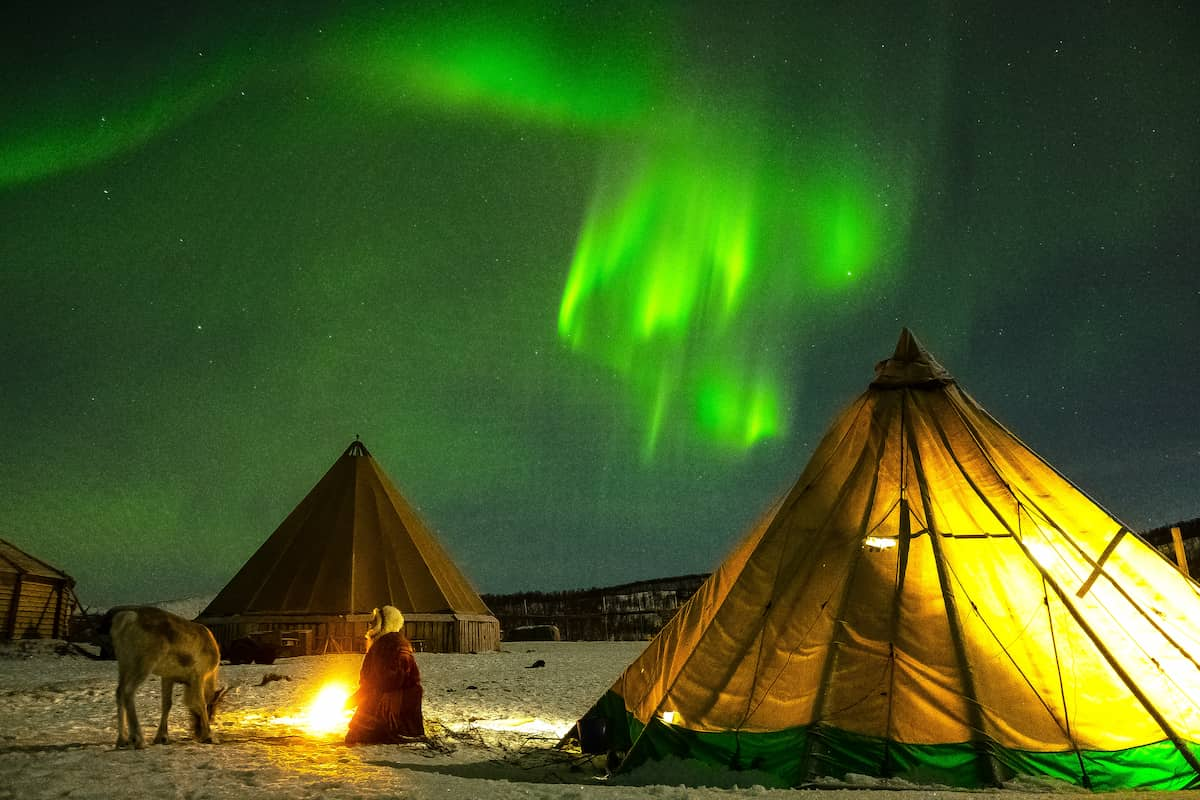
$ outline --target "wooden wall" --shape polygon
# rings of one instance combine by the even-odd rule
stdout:
[[[40,638],[67,639],[74,600],[69,582],[39,576],[6,573],[0,575],[0,639]]]
[[[237,638],[261,636],[268,632],[276,632],[285,641],[295,640],[290,655],[318,655],[330,653],[364,653],[366,644],[365,636],[371,618],[369,614],[339,616],[289,617],[282,616],[197,618],[211,629],[223,651]],[[460,653],[498,651],[500,639],[499,621],[490,616],[435,614],[406,614],[405,633],[418,651]]]
[[[643,640],[651,638],[672,618],[682,604],[694,594],[707,578],[706,574],[687,575],[634,582],[615,586],[553,592],[527,592],[504,595],[484,595],[483,599],[506,631],[533,625],[556,625],[564,640]]]

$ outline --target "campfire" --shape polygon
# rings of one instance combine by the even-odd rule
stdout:
[[[295,716],[271,718],[271,723],[292,726],[304,729],[308,734],[321,737],[345,734],[354,709],[346,707],[346,702],[351,694],[351,689],[341,682],[331,682],[322,686],[303,709]]]

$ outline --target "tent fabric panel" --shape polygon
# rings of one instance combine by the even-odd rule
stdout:
[[[264,582],[256,607],[262,610],[285,608],[311,612],[332,610],[344,606],[349,588],[347,580],[330,581],[330,576],[339,575],[338,571],[328,569],[331,558],[339,560],[342,568],[348,563],[336,550],[352,548],[353,541],[343,544],[341,540],[354,513],[353,480],[353,465],[349,460],[341,459],[333,465],[327,479],[320,482],[311,510],[294,536],[286,554],[276,567],[270,579]]]
[[[1165,716],[1179,735],[1192,738],[1200,721],[1196,704],[1200,667],[1195,660],[1191,622],[1175,612],[1175,642],[1164,634],[1165,613],[1157,613],[1146,603],[1154,596],[1138,589],[1138,580],[1121,587],[1107,579],[1089,580],[1097,567],[1073,538],[1055,527],[1023,520],[1021,545],[1055,588],[1052,597],[1073,618],[1061,626],[1065,636],[1087,641],[1073,652],[1090,654],[1074,668],[1069,682],[1085,688],[1083,698],[1098,702],[1107,684],[1126,687],[1113,691],[1125,696],[1135,687],[1141,698],[1131,698],[1142,724],[1122,726],[1121,734],[1127,737],[1126,746],[1134,746],[1166,734],[1146,706]],[[1097,706],[1081,702],[1075,716],[1092,712],[1094,720],[1079,719],[1077,726],[1084,747],[1111,748],[1111,717],[1102,701]],[[1120,527],[1114,521],[1109,528],[1114,536]],[[1187,607],[1185,594],[1178,599]]]
[[[341,610],[360,611],[351,607],[351,555],[355,547],[354,534],[356,502],[352,461],[345,460],[334,466],[336,478],[320,497],[304,528],[295,538],[284,562],[279,565],[271,580],[264,584],[258,608],[272,611],[268,605],[273,599],[275,607],[315,612]]]
[[[1165,735],[1101,653],[1091,635],[1081,628],[1056,594],[1042,584],[1037,567],[1024,555],[1015,539],[971,540],[949,539],[946,553],[965,599],[977,609],[1005,609],[1007,613],[967,615],[964,620],[970,659],[976,671],[979,698],[989,724],[988,735],[1007,748],[1039,751],[1080,747],[1085,749],[1116,750],[1159,740]]]
[[[844,594],[844,568],[858,550],[859,531],[871,493],[846,491],[856,485],[855,474],[875,471],[879,460],[873,456],[883,435],[879,429],[865,429],[860,436],[826,436],[826,447],[849,447],[864,455],[855,459],[813,457],[814,463],[827,463],[831,467],[810,472],[811,482],[792,492],[781,505],[771,524],[745,542],[748,548],[757,539],[720,607],[709,617],[708,628],[694,644],[688,658],[689,668],[670,683],[661,709],[678,710],[693,728],[716,730],[727,728],[769,730],[796,716],[810,720],[816,698],[815,678],[820,676],[828,647],[813,648],[813,632],[831,633],[833,608]],[[807,676],[806,691],[773,693],[768,689],[773,685],[796,686],[792,682],[778,683],[786,670],[790,679]],[[824,517],[815,516],[809,509],[833,506]],[[682,610],[675,618],[686,624],[689,616]],[[642,709],[641,719],[649,721],[652,709]],[[793,524],[798,519],[811,520],[806,526]],[[805,553],[809,557],[796,561],[795,553]]]
[[[881,778],[896,778],[915,784],[935,784],[966,788],[978,788],[991,785],[991,779],[976,747],[968,741],[943,744],[908,744],[857,734],[834,728],[825,728],[818,733],[821,742],[820,757],[814,764],[816,776],[843,779],[849,774],[859,774]]]
[[[1009,532],[996,513],[1015,508],[1004,480],[992,467],[986,456],[962,422],[945,392],[912,392],[907,395],[910,401],[909,425],[920,452],[920,479],[929,487],[927,497],[931,503],[932,521],[939,532],[960,535],[1003,534]],[[925,509],[919,509],[923,528],[932,522],[925,517]],[[918,473],[915,467],[910,473],[914,481]]]
[[[925,533],[911,537],[895,636],[896,665],[895,680],[892,690],[892,729],[876,732],[874,735],[914,744],[951,741],[968,741],[972,737],[970,699],[955,652],[950,620],[943,595],[930,534]],[[959,610],[970,607],[959,603]]]
[[[829,536],[819,540],[809,563],[792,565],[785,562],[784,553],[792,546],[788,540],[814,535],[814,531],[797,531],[773,527],[744,570],[704,636],[694,648],[689,669],[678,678],[670,692],[671,708],[680,712],[692,727],[707,729],[733,728],[770,731],[795,719],[811,719],[819,679],[834,626],[834,607],[844,592],[845,572],[826,565],[844,563],[857,548],[847,544],[845,539]],[[788,691],[772,691],[778,687],[788,687]],[[763,581],[754,580],[762,572]]]
[[[836,726],[874,735],[879,735],[886,730],[890,705],[889,686],[891,663],[887,646],[875,640],[862,638],[851,626],[845,626],[843,640],[836,646],[834,654],[836,662],[824,703],[821,721]]]
[[[982,709],[988,737],[1009,749],[1058,750],[1074,747],[1066,731],[1075,720],[1075,703],[1065,708],[1063,684],[1071,683],[1073,674],[1115,697],[1133,700],[1085,637],[1069,641],[1067,632],[1077,626],[1065,611],[1056,614],[1036,566],[1026,557],[1015,539],[1002,537],[979,539],[944,537],[943,548],[959,599],[959,608],[970,611],[961,615],[967,654],[974,673],[977,698]],[[1161,731],[1149,731],[1147,741],[1161,737]],[[1090,666],[1087,675],[1077,675],[1084,664]],[[1074,662],[1077,654],[1083,659],[1079,666]],[[1001,609],[1001,613],[986,613],[990,609]]]
[[[418,530],[414,525],[405,523],[382,478],[367,458],[359,458],[356,465],[360,473],[356,481],[357,494],[354,535],[358,541],[354,551],[354,606],[365,613],[387,603],[415,612],[436,613],[446,611],[449,605],[437,590],[430,574],[430,570],[414,540]]]
[[[886,734],[891,703],[892,652],[889,646],[896,566],[895,547],[881,553],[863,552],[861,544],[855,549],[860,552],[849,578],[850,594],[841,612],[840,626],[819,722],[879,736]]]
[[[810,722],[813,718],[822,676],[835,630],[837,604],[845,592],[846,573],[825,566],[845,562],[856,548],[830,536],[808,564],[784,565],[779,574],[791,578],[782,581],[772,602],[772,611],[762,631],[766,645],[743,665],[751,681],[747,701],[732,714],[727,724],[715,727],[736,727],[743,730],[764,731]]]
[[[1108,582],[1096,585],[1082,600],[1071,593],[1065,599],[1077,608],[1087,625],[1144,699],[1144,703],[1157,711],[1176,734],[1191,739],[1200,728],[1200,711],[1197,707],[1197,692],[1200,687],[1200,670],[1194,662],[1165,639],[1150,616],[1131,606]],[[1098,736],[1114,723],[1111,713],[1101,713],[1098,706],[1094,725]],[[1133,728],[1127,727],[1127,736],[1134,737]],[[1089,686],[1090,690],[1098,695],[1098,687]],[[1132,720],[1121,723],[1131,726]]]
[[[410,591],[414,607],[432,613],[447,609],[460,613],[487,614],[491,613],[478,594],[447,552],[373,458],[368,457],[370,468],[378,485],[385,494],[390,508],[394,510],[407,536],[416,551],[418,557],[411,563],[405,558],[398,558],[397,563],[404,565],[415,564],[426,571],[427,577],[418,581]],[[407,581],[408,571],[403,569],[401,579]]]
[[[654,715],[681,671],[690,663],[693,654],[702,637],[706,635],[712,619],[723,606],[731,589],[736,583],[750,556],[756,549],[771,519],[768,514],[734,550],[678,611],[634,662],[615,682],[612,689],[625,699],[636,718],[644,722]],[[684,706],[683,712],[694,718],[700,715],[686,695],[675,699]]]

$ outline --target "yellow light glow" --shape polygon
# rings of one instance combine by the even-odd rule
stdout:
[[[353,712],[344,706],[351,693],[343,684],[329,684],[322,688],[309,707],[307,728],[313,733],[326,734],[345,731]]]
[[[883,550],[897,546],[897,539],[893,538],[875,537],[868,536],[863,540],[866,547]]]
[[[1046,568],[1055,562],[1055,550],[1051,545],[1045,542],[1025,537],[1022,541],[1033,560],[1042,567]]]
[[[465,723],[451,723],[446,727],[455,732],[464,732],[474,729],[478,729],[507,733],[517,733],[533,735],[544,735],[561,736],[574,727],[573,723],[565,721],[545,720],[532,717],[522,717],[490,720],[484,719],[475,719]]]
[[[665,711],[660,715],[664,723],[671,724],[675,724],[678,716],[677,712],[673,711]]]
[[[342,683],[329,683],[322,687],[307,707],[294,717],[277,717],[270,719],[273,724],[291,725],[302,728],[312,736],[325,736],[345,733],[354,710],[346,707],[346,702],[352,692]]]

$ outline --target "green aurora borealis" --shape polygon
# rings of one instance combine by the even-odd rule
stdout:
[[[165,3],[27,11],[7,24],[0,154],[0,301],[4,314],[0,535],[75,575],[83,601],[100,604],[215,592],[358,433],[482,591],[567,588],[709,569],[799,471],[834,413],[859,393],[906,324],[1000,420],[1127,523],[1142,528],[1200,514],[1200,441],[1191,400],[1198,386],[1200,67],[1197,15],[1183,9],[1038,11],[940,3],[890,11],[819,4],[522,4],[309,6],[216,4],[185,11]]]

